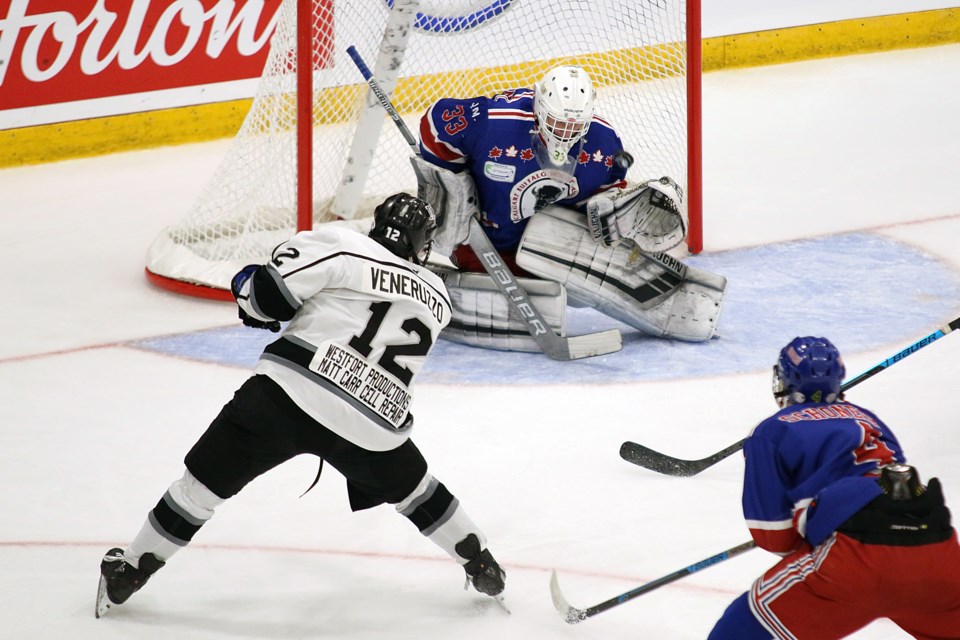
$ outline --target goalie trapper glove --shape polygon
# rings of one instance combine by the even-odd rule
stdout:
[[[280,331],[280,322],[275,320],[267,321],[260,320],[249,315],[242,307],[238,307],[238,316],[242,323],[246,326],[254,328],[268,330],[275,333]],[[261,265],[247,265],[232,278],[231,285],[231,292],[235,299],[238,299],[243,286],[253,275]]]
[[[587,222],[593,238],[608,247],[613,246],[624,240],[630,240],[642,251],[650,253],[662,252],[674,248],[682,242],[686,234],[686,226],[677,204],[681,197],[676,185],[670,178],[665,177],[658,180],[653,180],[625,192],[607,192],[596,195],[586,203]]]
[[[678,185],[670,177],[663,177],[658,180],[649,181],[640,198],[640,209],[634,220],[633,228],[628,235],[641,251],[652,253],[668,251],[682,243],[686,235],[686,223],[678,207],[683,195]]]

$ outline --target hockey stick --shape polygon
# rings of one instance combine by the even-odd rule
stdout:
[[[477,219],[472,218],[467,242],[500,290],[507,298],[511,306],[525,321],[529,332],[543,352],[552,359],[565,361],[617,352],[622,348],[622,338],[619,330],[615,329],[580,336],[564,337],[554,332],[537,308],[533,305],[528,296],[493,246]],[[398,128],[414,155],[421,155],[417,142],[364,61],[355,47],[351,45],[346,50],[382,106]]]
[[[655,580],[635,588],[595,605],[582,609],[571,606],[566,599],[560,589],[556,572],[552,572],[550,586],[552,599],[555,607],[567,623],[576,624],[582,621],[670,583],[753,549],[756,545],[752,540],[726,550]]]
[[[707,457],[697,460],[688,460],[676,458],[660,453],[635,442],[628,441],[621,444],[620,455],[626,461],[663,474],[680,477],[694,476],[743,448],[745,438]],[[920,339],[878,364],[841,385],[841,393],[868,379],[949,333],[960,328],[960,316],[930,334]]]

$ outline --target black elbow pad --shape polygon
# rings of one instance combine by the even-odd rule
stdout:
[[[282,321],[287,321],[293,318],[300,305],[289,291],[282,279],[276,270],[264,266],[258,269],[252,277],[249,300],[260,315]]]

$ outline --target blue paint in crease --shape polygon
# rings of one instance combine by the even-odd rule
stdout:
[[[686,258],[687,264],[727,276],[727,294],[719,325],[720,336],[706,343],[688,343],[647,337],[590,309],[568,309],[568,336],[618,327],[623,332],[624,348],[616,354],[561,363],[538,354],[486,350],[439,340],[418,379],[418,383],[495,384],[608,383],[685,378],[758,371],[771,366],[779,349],[796,335],[828,336],[847,356],[886,344],[907,344],[955,317],[960,306],[960,275],[946,265],[908,245],[875,234],[854,233]],[[262,350],[277,335],[239,326],[134,342],[135,346],[168,354],[252,369]]]

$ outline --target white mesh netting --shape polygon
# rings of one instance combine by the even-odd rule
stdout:
[[[490,95],[505,89],[528,87],[558,63],[584,66],[597,86],[597,113],[615,126],[635,161],[628,178],[643,179],[669,175],[685,186],[687,174],[685,0],[351,0],[312,0],[311,28],[314,34],[313,220],[315,225],[341,218],[364,218],[387,195],[402,190],[416,194],[416,180],[408,159],[410,149],[373,97],[345,50],[353,44],[371,67],[410,129],[416,133],[420,116],[436,98]],[[180,223],[163,231],[147,252],[147,271],[166,279],[228,290],[231,276],[245,264],[265,261],[271,249],[297,231],[296,40],[296,0],[283,1],[271,50],[250,111],[230,150],[192,210]]]

